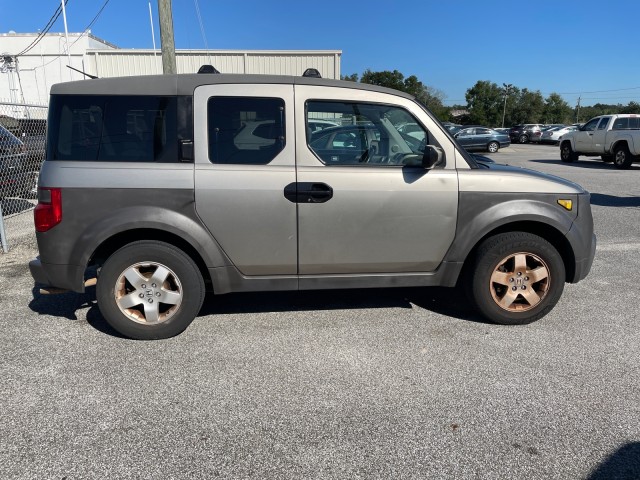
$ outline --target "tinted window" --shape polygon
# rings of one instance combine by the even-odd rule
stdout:
[[[209,156],[210,162],[224,164],[269,164],[285,146],[284,100],[277,98],[227,97],[211,97],[208,102],[208,124]]]
[[[636,129],[640,128],[640,117],[622,117],[616,119],[612,128],[616,130],[625,129]]]
[[[176,115],[176,97],[134,96],[97,96],[63,95],[52,97],[49,115],[48,160],[159,162],[178,162]]]
[[[597,128],[598,130],[602,130],[606,129],[606,127],[610,119],[610,117],[604,117],[600,122]]]
[[[600,120],[599,118],[598,118],[590,120],[587,124],[586,123],[582,129],[584,131],[594,131],[596,127],[596,126]]]

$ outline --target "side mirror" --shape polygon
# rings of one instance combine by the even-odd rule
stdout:
[[[431,145],[427,145],[422,159],[422,167],[428,170],[432,169],[437,166],[443,164],[444,160],[444,153],[442,149]]]

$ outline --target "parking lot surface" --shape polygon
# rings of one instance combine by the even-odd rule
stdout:
[[[638,286],[640,279],[640,164],[624,172],[593,159],[561,164],[557,147],[516,144],[490,156],[497,161],[558,175],[580,183],[591,192],[598,246],[592,272],[581,284],[567,285],[559,304],[546,318],[527,326],[509,327],[485,323],[456,290],[440,288],[241,294],[207,298],[199,317],[182,335],[165,341],[143,342],[120,338],[103,320],[96,305],[94,288],[85,294],[39,295],[28,272],[27,261],[37,253],[35,246],[17,248],[0,257],[0,399],[0,478],[528,478],[589,478],[593,479],[640,478],[640,340]]]

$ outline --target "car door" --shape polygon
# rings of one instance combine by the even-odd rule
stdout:
[[[293,85],[237,85],[204,85],[196,88],[194,94],[195,196],[197,213],[231,261],[241,273],[248,276],[263,275],[295,275],[297,271],[297,246],[296,205],[288,201],[283,194],[285,187],[295,181],[295,149],[293,91]]]
[[[475,133],[475,128],[467,128],[462,130],[461,130],[456,134],[456,138],[458,141],[458,143],[466,149],[471,149],[474,147]]]
[[[486,149],[491,139],[492,131],[486,128],[481,128],[479,127],[475,129],[474,143],[473,141],[475,149]]]
[[[575,137],[575,151],[582,153],[591,153],[593,148],[593,135],[596,128],[601,118],[599,117],[593,119],[588,122],[576,133]]]
[[[387,94],[330,87],[295,85],[297,132],[305,132],[307,122],[313,118],[326,118],[340,124],[356,126],[367,131],[367,143],[360,151],[344,156],[312,147],[305,135],[299,135],[296,147],[297,177],[296,188],[290,198],[298,206],[298,240],[300,288],[304,288],[305,276],[423,272],[434,271],[441,262],[455,235],[458,195],[454,147],[433,120],[411,100]],[[412,121],[430,127],[424,131],[428,142],[443,147],[447,166],[430,170],[407,164],[419,159],[415,153],[424,143],[393,128]]]
[[[592,141],[592,146],[591,151],[594,153],[604,154],[605,150],[605,144],[607,129],[609,123],[611,118],[610,116],[602,117],[596,128],[593,132]]]

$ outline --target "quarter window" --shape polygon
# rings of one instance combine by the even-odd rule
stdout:
[[[208,102],[208,120],[209,158],[212,163],[221,164],[245,164],[264,165],[272,161],[285,146],[284,100],[277,98],[232,97],[211,97]]]

